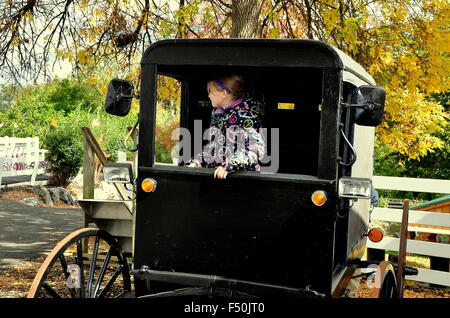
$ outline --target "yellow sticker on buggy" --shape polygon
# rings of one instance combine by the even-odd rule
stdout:
[[[287,110],[294,110],[295,108],[295,104],[293,103],[278,103],[278,109]]]

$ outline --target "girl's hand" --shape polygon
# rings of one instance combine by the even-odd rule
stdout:
[[[197,167],[196,163],[193,162],[189,164],[188,167],[193,168]]]
[[[216,169],[214,173],[214,178],[222,179],[226,179],[226,177],[228,174],[228,172],[223,167],[220,167],[216,168]]]

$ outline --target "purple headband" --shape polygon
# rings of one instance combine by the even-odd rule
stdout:
[[[227,91],[230,92],[231,92],[230,90],[226,88],[222,82],[216,79],[217,80],[214,80],[222,89]]]

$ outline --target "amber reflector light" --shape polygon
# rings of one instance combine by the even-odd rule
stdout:
[[[327,201],[327,197],[325,192],[320,190],[314,192],[311,197],[312,202],[317,206],[322,206]]]
[[[151,192],[155,191],[156,187],[157,184],[155,180],[151,178],[146,178],[148,179],[144,179],[141,185],[143,191],[147,192]]]
[[[380,242],[383,238],[384,234],[383,233],[380,229],[374,228],[368,232],[368,237],[371,241],[375,243]]]

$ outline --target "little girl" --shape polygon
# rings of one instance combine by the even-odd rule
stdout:
[[[198,154],[188,165],[190,167],[198,167],[215,168],[214,178],[225,179],[229,173],[241,170],[246,171],[259,171],[260,167],[258,161],[264,155],[265,145],[263,137],[258,130],[262,124],[263,107],[251,99],[247,99],[244,87],[244,81],[242,76],[232,74],[212,80],[207,83],[208,95],[213,107],[211,122],[209,132],[208,144],[204,148],[202,154]]]

